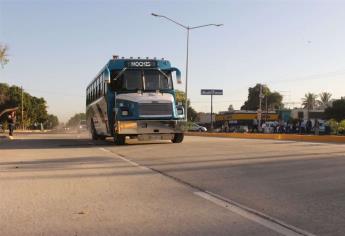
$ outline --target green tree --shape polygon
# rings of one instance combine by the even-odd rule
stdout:
[[[176,91],[176,101],[182,103],[184,106],[185,102],[185,93],[183,91],[177,90]]]
[[[75,127],[79,126],[81,120],[86,120],[86,114],[84,113],[78,113],[76,114],[70,118],[66,124],[66,126],[71,127]]]
[[[0,109],[2,105],[3,107],[9,99],[8,94],[9,87],[8,84],[2,83],[0,83]]]
[[[309,110],[307,111],[313,110],[317,105],[317,99],[318,95],[308,92],[310,93],[305,94],[304,98],[302,98],[302,104],[303,108],[305,108]]]
[[[327,92],[323,92],[319,94],[319,98],[320,98],[317,102],[317,103],[319,106],[319,107],[324,109],[330,106],[332,94]]]
[[[248,88],[248,98],[247,100],[241,108],[241,110],[255,110],[259,109],[259,105],[260,99],[259,97],[260,93],[260,88],[262,85],[262,92],[264,96],[264,98],[262,101],[262,109],[264,109],[266,104],[265,105],[266,98],[267,100],[267,105],[268,109],[278,109],[283,107],[283,102],[282,104],[283,97],[280,93],[276,92],[271,92],[267,85],[256,84],[256,86]]]
[[[53,115],[52,116],[51,114],[47,116],[47,119],[45,123],[46,123],[46,128],[48,129],[52,129],[58,126],[59,125],[59,121],[57,116]]]
[[[340,134],[344,135],[345,133],[345,120],[341,120],[343,121],[339,122],[338,130],[338,134]]]
[[[8,47],[5,45],[0,44],[0,63],[2,68],[9,62],[8,55]]]
[[[23,123],[24,127],[34,127],[34,123],[45,123],[48,118],[47,107],[46,102],[44,98],[39,98],[32,96],[27,92],[23,91],[23,112],[24,110]],[[22,101],[21,103],[22,89],[17,86],[10,86],[4,83],[0,83],[0,112],[6,109],[15,107],[19,107],[16,114],[17,116],[17,122],[22,122]],[[0,117],[2,122],[6,120],[6,116]]]
[[[188,98],[187,107],[187,120],[195,122],[197,119],[197,112],[192,108],[190,104],[190,100]],[[182,103],[183,106],[185,106],[186,97],[184,92],[179,90],[176,90],[176,100],[178,103]]]
[[[325,116],[329,119],[334,119],[339,122],[345,119],[345,98],[343,98],[333,101],[332,106],[327,107],[325,110]]]
[[[307,109],[308,113],[308,118],[309,120],[309,116],[310,110],[313,110],[317,105],[317,97],[319,96],[313,93],[307,92],[309,93],[305,94],[304,98],[302,98],[302,104],[303,108]]]
[[[331,130],[331,134],[338,134],[338,130],[339,124],[335,119],[331,119],[327,121],[328,124]]]

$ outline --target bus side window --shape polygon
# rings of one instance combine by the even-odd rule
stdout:
[[[86,93],[86,104],[89,104],[89,88],[87,88]]]
[[[101,76],[101,96],[105,95],[104,94],[104,84],[103,73]]]
[[[105,83],[103,73],[102,75],[102,96],[106,95],[106,84]]]
[[[95,97],[94,100],[96,100],[98,96],[98,89],[97,78],[95,81],[94,89],[95,93]]]
[[[99,97],[99,88],[100,90],[99,78],[95,81],[97,82],[96,85],[97,85],[96,90],[96,99],[100,98]]]
[[[91,104],[92,100],[92,83],[89,88],[89,101]]]
[[[93,81],[92,88],[92,101],[96,100],[95,99],[95,84]]]
[[[98,99],[101,95],[101,79],[99,76],[98,81]]]

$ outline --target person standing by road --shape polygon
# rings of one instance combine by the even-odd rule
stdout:
[[[306,124],[306,128],[307,134],[310,134],[312,129],[312,123],[310,119],[309,118]]]
[[[319,135],[320,125],[319,121],[318,120],[317,118],[315,121],[314,127],[315,135]]]
[[[9,132],[9,136],[11,137],[13,136],[14,126],[15,128],[16,117],[15,112],[12,112],[8,117],[7,121],[8,123]]]

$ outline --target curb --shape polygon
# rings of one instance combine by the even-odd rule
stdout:
[[[251,139],[260,139],[283,140],[296,141],[315,142],[338,143],[345,143],[345,136],[325,135],[318,136],[312,135],[287,134],[269,134],[235,133],[200,133],[186,132],[185,135],[190,136],[216,137],[234,138]]]
[[[10,140],[8,136],[0,136],[0,145],[4,144],[5,143],[9,142],[9,140]]]

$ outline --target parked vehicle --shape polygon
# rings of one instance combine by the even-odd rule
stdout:
[[[191,123],[188,128],[188,131],[199,132],[207,132],[207,128],[199,125],[195,123]]]
[[[82,132],[87,130],[87,125],[86,120],[81,120],[78,128],[78,132]]]

